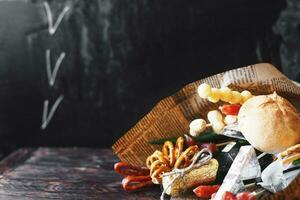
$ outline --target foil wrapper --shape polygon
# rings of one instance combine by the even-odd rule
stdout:
[[[215,200],[222,200],[223,196],[226,191],[229,191],[233,193],[236,193],[244,188],[243,182],[241,181],[245,180],[260,177],[261,173],[261,169],[254,149],[251,145],[246,145],[248,146],[242,146],[240,149],[238,154],[234,160],[226,176],[225,177],[223,182],[214,199]]]
[[[275,193],[284,190],[300,173],[300,169],[295,170],[293,171],[289,171],[287,170],[296,167],[292,165],[284,166],[280,157],[278,157],[278,159],[269,165],[262,173],[261,177],[262,181],[262,182],[258,184],[260,185],[267,190],[273,193]]]

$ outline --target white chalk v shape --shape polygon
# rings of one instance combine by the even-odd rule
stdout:
[[[59,57],[55,64],[53,71],[52,73],[51,70],[51,58],[50,49],[47,49],[46,52],[46,66],[48,81],[50,86],[53,86],[55,82],[56,76],[60,66],[61,66],[61,64],[66,55],[65,52],[62,52]]]
[[[70,7],[68,6],[64,7],[63,11],[62,11],[58,17],[58,18],[54,25],[53,22],[53,18],[51,10],[49,5],[47,1],[46,2],[45,0],[44,5],[46,12],[48,23],[48,30],[50,35],[56,34],[55,33],[62,20],[65,15],[70,9]]]
[[[50,110],[49,115],[48,112],[49,100],[45,100],[44,103],[42,119],[42,123],[41,128],[42,130],[46,129],[46,128],[50,122],[54,115],[54,114],[62,100],[63,100],[64,96],[62,95],[61,94],[55,102]]]

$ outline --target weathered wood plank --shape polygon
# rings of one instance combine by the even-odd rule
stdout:
[[[59,180],[63,177],[65,180],[74,181],[74,182],[84,180],[95,180],[103,178],[110,176],[112,180],[120,180],[121,176],[113,171],[111,170],[105,170],[101,168],[81,167],[72,167],[66,168],[62,166],[54,166],[48,167],[37,165],[31,165],[25,164],[18,167],[12,171],[5,174],[5,178],[16,179],[28,179],[26,180],[35,179],[38,174],[39,180]]]
[[[98,150],[100,149],[87,149],[69,148],[63,149],[65,148],[61,148],[55,149],[39,148],[39,150],[33,153],[32,157],[26,160],[26,164],[30,164],[48,166],[62,166],[77,167],[75,166],[82,167],[100,167],[104,168],[110,166],[111,169],[113,163],[117,162],[117,158],[113,155],[111,151],[106,149]]]
[[[133,193],[128,193],[123,190],[121,184],[122,177],[113,171],[113,164],[118,160],[109,149],[68,148],[40,148],[36,150],[30,149],[22,149],[14,153],[0,163],[2,175],[0,179],[0,200],[5,199],[34,199],[62,199],[66,200],[87,199],[123,199],[127,200],[138,199],[150,200],[158,199],[160,194],[160,187],[154,187],[141,191]]]
[[[0,174],[2,174],[5,172],[11,171],[12,170],[17,166],[20,164],[21,164],[28,158],[29,158],[34,150],[35,149],[29,148],[25,148],[27,149],[20,149],[14,152],[0,162]]]
[[[129,200],[139,199],[146,200],[154,200],[159,199],[161,189],[157,186],[133,193],[128,193],[123,190],[121,184],[122,176],[113,171],[113,164],[118,161],[110,149],[71,148],[46,148],[32,149],[21,149],[15,152],[0,162],[0,200],[38,200],[42,199],[79,200],[83,199],[92,200],[97,199],[112,200],[116,199]],[[298,197],[297,189],[297,185],[287,187],[289,192],[288,199]],[[183,197],[178,197],[170,198],[173,200],[192,200],[197,199],[192,193]],[[279,193],[273,196],[273,198],[283,198],[287,199],[284,193]],[[299,177],[298,179],[294,181],[299,181]]]
[[[120,181],[114,182],[107,184],[102,183],[101,180],[98,182],[90,181],[92,182],[84,181],[76,183],[72,183],[59,181],[30,181],[11,181],[7,181],[3,181],[0,183],[1,187],[0,194],[11,195],[16,195],[37,198],[62,199],[80,199],[93,198],[108,197],[115,197],[112,199],[121,199],[125,197],[134,199],[138,197],[143,197],[146,199],[155,195],[158,190],[154,188],[152,189],[148,189],[142,192],[131,194],[126,193],[122,190],[121,186]]]

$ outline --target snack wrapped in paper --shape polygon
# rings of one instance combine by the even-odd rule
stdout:
[[[216,159],[212,159],[208,161],[208,162],[201,166],[197,168],[191,170],[182,176],[179,175],[176,179],[177,174],[172,175],[163,177],[163,188],[166,189],[166,194],[173,196],[177,196],[185,191],[190,188],[195,187],[201,184],[208,184],[214,181],[216,178],[218,167],[219,165],[217,160]],[[175,180],[173,179],[176,178]]]

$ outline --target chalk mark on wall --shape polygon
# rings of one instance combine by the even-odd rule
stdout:
[[[58,58],[53,69],[53,71],[51,71],[51,53],[50,49],[46,49],[45,55],[46,63],[46,69],[48,81],[49,86],[52,87],[55,83],[56,77],[59,69],[67,53],[63,52],[62,52]],[[71,8],[69,6],[65,6],[61,13],[59,15],[55,23],[53,23],[53,16],[48,2],[46,0],[43,4],[45,8],[46,13],[48,22],[48,29],[50,36],[54,35],[65,15],[69,12]],[[64,97],[63,95],[60,95],[54,103],[50,110],[48,114],[49,101],[48,99],[44,100],[41,130],[45,130],[53,117],[55,113],[55,112],[62,101]]]
[[[56,76],[59,69],[63,60],[64,60],[66,54],[64,53],[66,52],[62,52],[56,62],[52,73],[51,70],[51,54],[50,49],[47,49],[46,52],[46,66],[48,81],[50,86],[53,86],[55,82]]]
[[[51,10],[48,2],[46,2],[48,1],[44,2],[44,5],[46,12],[48,23],[48,30],[50,35],[54,35],[56,31],[62,20],[66,14],[68,11],[69,13],[70,8],[69,6],[65,6],[63,10],[59,15],[56,22],[53,25],[53,18]]]
[[[45,100],[44,103],[42,119],[42,123],[41,128],[42,130],[46,129],[46,128],[50,122],[55,113],[55,112],[57,109],[59,105],[62,101],[64,97],[63,95],[60,95],[55,102],[51,108],[49,114],[48,112],[49,100]]]

